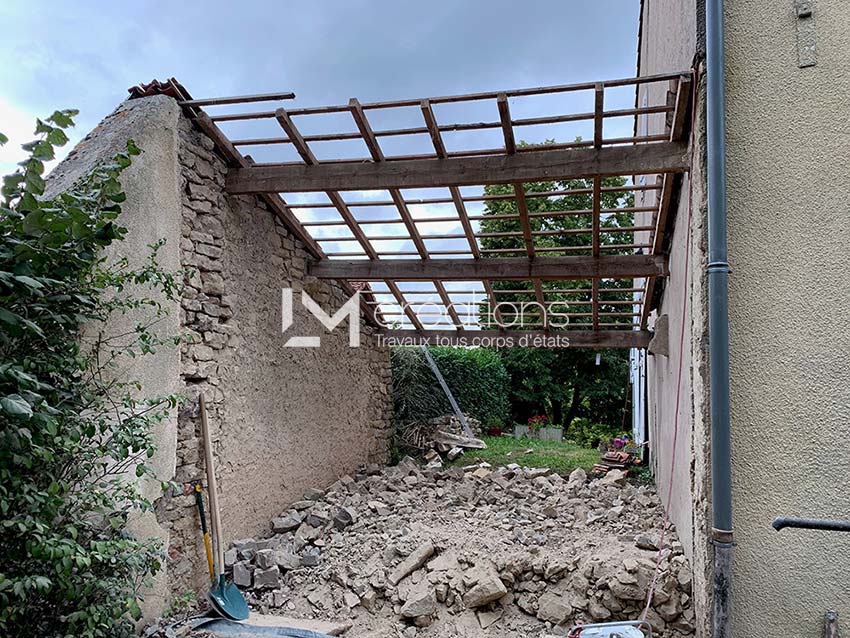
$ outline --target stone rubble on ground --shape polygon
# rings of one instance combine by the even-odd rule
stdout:
[[[325,490],[312,489],[271,522],[270,538],[236,540],[224,560],[236,584],[245,590],[251,605],[260,611],[314,619],[350,620],[357,638],[432,636],[524,636],[563,635],[573,623],[636,619],[642,612],[659,557],[657,585],[647,618],[659,636],[671,638],[695,633],[691,571],[674,532],[668,529],[660,552],[662,511],[653,487],[631,485],[620,472],[589,482],[585,471],[577,469],[566,479],[545,468],[526,468],[516,464],[495,468],[483,462],[462,468],[423,467],[407,457],[399,465],[383,469],[371,465],[353,477],[344,477]]]

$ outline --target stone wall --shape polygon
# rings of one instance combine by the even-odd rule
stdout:
[[[126,102],[94,129],[51,174],[50,189],[54,193],[115,153],[132,137],[143,151],[121,179],[128,196],[120,222],[130,229],[127,239],[113,247],[115,254],[141,262],[148,255],[147,246],[164,237],[163,266],[171,270],[188,269],[182,304],[174,304],[162,329],[169,334],[185,333],[186,341],[179,352],[166,349],[132,363],[132,373],[150,394],[173,392],[185,395],[186,403],[155,432],[159,452],[151,462],[163,480],[173,480],[178,487],[156,501],[155,516],[141,517],[132,524],[133,533],[160,538],[167,550],[165,568],[146,597],[146,615],[159,615],[174,594],[192,589],[201,594],[208,585],[200,526],[192,492],[193,482],[205,480],[198,408],[198,393],[205,393],[214,444],[225,545],[240,537],[268,532],[269,520],[310,487],[324,488],[363,464],[386,461],[391,423],[389,351],[376,345],[371,327],[361,323],[361,348],[349,348],[347,324],[329,333],[297,303],[292,326],[285,336],[281,330],[281,288],[304,289],[330,314],[349,298],[338,284],[314,280],[305,274],[308,254],[261,201],[253,197],[230,198],[223,190],[226,167],[208,138],[195,129],[170,97],[157,96]],[[322,335],[320,348],[285,348],[289,334]],[[159,497],[158,484],[144,487],[151,499]]]

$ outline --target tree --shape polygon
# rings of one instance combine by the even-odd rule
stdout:
[[[523,423],[531,416],[546,412],[552,421],[568,429],[576,417],[583,416],[620,427],[628,374],[628,357],[625,351],[604,351],[597,367],[595,352],[587,350],[514,348],[502,350],[500,354],[511,377],[511,411],[514,419]],[[573,255],[590,254],[592,218],[592,181],[583,179],[529,183],[524,185],[532,232],[545,233],[533,236],[537,253],[543,255]],[[485,215],[491,217],[481,222],[482,248],[499,251],[485,254],[494,257],[525,255],[525,244],[519,220],[504,215],[519,215],[512,185],[485,186]],[[565,287],[563,282],[541,282],[548,302],[560,302],[555,311],[584,315],[570,319],[570,329],[589,328],[591,323],[590,280],[577,280]],[[509,328],[515,312],[524,309],[521,328],[541,327],[536,314],[533,282],[492,282],[494,290],[524,291],[498,294],[499,308]],[[614,212],[602,214],[600,243],[607,246],[632,243],[631,233],[617,230],[634,226],[633,212]],[[615,190],[628,184],[622,176],[602,179],[601,207],[604,211],[634,207],[633,192]],[[630,314],[631,293],[604,292],[599,312]],[[632,288],[631,280],[602,280],[599,286],[611,290]],[[622,324],[625,329],[633,322],[630,316],[602,317],[604,323]],[[606,254],[629,253],[630,249],[606,249]],[[494,317],[484,312],[481,323],[493,322]],[[576,191],[565,195],[535,196],[544,193],[560,193],[564,191]]]
[[[132,636],[142,589],[160,566],[161,547],[151,540],[132,538],[125,529],[130,515],[152,507],[139,491],[139,479],[152,476],[146,462],[155,452],[151,427],[177,405],[177,396],[145,397],[139,384],[121,369],[122,362],[177,343],[176,337],[158,336],[154,328],[165,312],[157,298],[178,299],[181,279],[157,267],[155,244],[145,264],[134,269],[125,258],[107,262],[102,249],[126,236],[118,220],[125,197],[118,177],[140,151],[131,140],[125,150],[53,199],[45,196],[44,162],[54,158],[54,147],[67,143],[66,129],[77,111],[58,111],[35,127],[38,139],[22,147],[30,153],[17,172],[4,178],[0,208],[0,527],[0,634],[5,636],[110,638]],[[135,328],[124,334],[109,334],[109,318],[128,313],[138,319]]]

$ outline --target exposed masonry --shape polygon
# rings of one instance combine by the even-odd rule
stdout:
[[[365,462],[386,462],[391,423],[389,352],[375,343],[371,326],[361,324],[361,348],[348,349],[347,325],[323,337],[322,347],[316,351],[284,349],[280,327],[280,288],[305,289],[330,314],[344,303],[348,296],[335,282],[322,282],[306,276],[307,252],[262,202],[253,196],[231,197],[224,193],[225,163],[216,153],[212,141],[181,117],[179,126],[182,211],[181,263],[188,271],[181,307],[181,325],[187,338],[181,352],[181,372],[187,401],[178,414],[176,489],[157,503],[158,518],[170,531],[167,565],[172,593],[203,589],[208,581],[192,487],[204,477],[197,396],[205,393],[218,471],[226,543],[242,535],[264,531],[270,517],[307,485],[328,484]],[[312,325],[296,308],[294,330]]]

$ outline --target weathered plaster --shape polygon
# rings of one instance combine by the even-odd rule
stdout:
[[[49,175],[48,194],[57,193],[85,175],[98,164],[125,150],[127,139],[135,139],[144,150],[120,178],[127,196],[120,221],[128,230],[127,238],[107,249],[107,258],[128,258],[131,266],[140,267],[150,254],[148,246],[163,238],[168,240],[158,253],[160,267],[172,272],[180,269],[179,235],[180,231],[178,177],[177,154],[179,109],[173,99],[154,96],[144,101],[124,103],[85,138]],[[143,395],[149,396],[179,393],[184,389],[180,377],[180,352],[175,348],[160,348],[156,356],[121,361],[120,374],[141,382]],[[167,480],[173,477],[176,468],[177,416],[176,409],[171,417],[156,425],[154,431],[157,453],[148,463],[157,476]],[[146,595],[146,608],[151,615],[159,614],[167,605],[171,595],[167,575],[164,570],[158,576],[152,588]],[[152,512],[132,520],[130,531],[140,537],[157,537],[166,548],[170,541],[169,531],[158,524]],[[170,314],[157,324],[156,332],[163,337],[180,334],[179,303],[166,301],[163,296],[155,294]],[[146,311],[111,317],[107,333],[113,335],[132,331],[136,323],[149,316]],[[149,480],[141,486],[144,496],[154,501],[161,493],[160,482]],[[140,294],[151,296],[150,289],[140,289]]]

